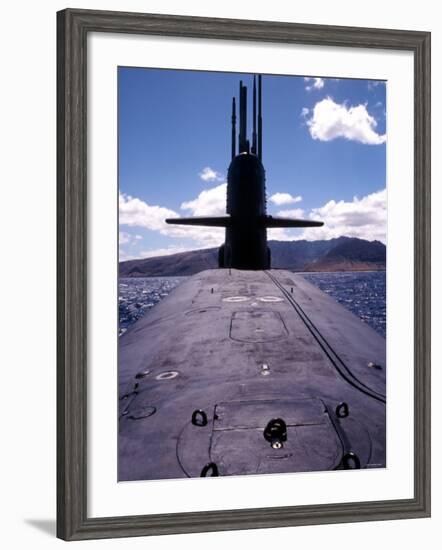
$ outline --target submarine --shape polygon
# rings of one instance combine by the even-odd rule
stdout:
[[[322,222],[310,220],[302,220],[267,216],[266,209],[265,172],[262,162],[262,76],[258,74],[258,108],[257,100],[256,75],[253,80],[253,122],[252,145],[247,138],[247,88],[240,80],[239,89],[239,116],[240,120],[238,154],[236,152],[236,99],[232,97],[232,112],[231,121],[232,127],[231,152],[232,156],[227,178],[227,195],[226,208],[227,216],[213,217],[198,217],[166,219],[166,223],[172,224],[226,227],[225,242],[219,249],[218,263],[220,268],[253,269],[258,270],[269,269],[271,265],[271,251],[267,244],[267,228],[277,228],[290,227],[294,228],[323,226]]]
[[[253,78],[253,128],[251,144],[247,137],[247,87],[240,81],[238,151],[236,145],[236,99],[232,101],[231,159],[227,181],[226,216],[166,219],[167,223],[225,227],[225,243],[219,248],[218,269],[208,269],[188,278],[120,337],[118,355],[119,428],[118,439],[118,481],[167,479],[343,470],[386,467],[386,340],[365,323],[297,273],[271,268],[271,257],[267,241],[267,229],[273,227],[318,227],[323,222],[273,217],[266,213],[265,173],[262,161],[262,77]]]

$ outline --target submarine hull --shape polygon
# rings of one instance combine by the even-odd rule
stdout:
[[[119,404],[118,477],[120,481],[225,475],[238,475],[385,467],[385,339],[298,274],[280,270],[261,271],[219,269],[205,271],[188,279],[126,332],[119,340]]]

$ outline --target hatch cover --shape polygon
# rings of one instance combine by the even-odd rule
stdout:
[[[264,401],[244,401],[220,403],[215,406],[212,433],[209,452],[211,460],[218,465],[221,475],[235,475],[265,473],[279,473],[301,471],[313,471],[334,469],[339,465],[343,452],[342,443],[327,413],[323,402],[319,399],[310,398],[287,401],[272,400]],[[287,427],[287,436],[281,448],[273,448],[265,438],[263,434],[268,423],[275,418],[283,419]]]
[[[245,342],[264,342],[281,339],[287,336],[288,332],[281,316],[279,312],[260,310],[255,310],[251,311],[237,311],[232,314],[230,330],[230,336],[233,340]]]

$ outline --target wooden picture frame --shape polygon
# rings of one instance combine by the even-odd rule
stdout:
[[[430,33],[423,32],[240,20],[67,9],[57,14],[57,84],[58,88],[57,103],[57,191],[57,296],[58,302],[57,369],[57,536],[67,540],[199,532],[424,517],[430,516]],[[87,108],[87,35],[92,32],[137,34],[266,42],[412,51],[414,58],[414,189],[415,265],[414,372],[415,394],[414,417],[414,498],[400,500],[314,505],[114,517],[88,518],[87,513],[87,230],[86,222],[87,182],[86,112]]]

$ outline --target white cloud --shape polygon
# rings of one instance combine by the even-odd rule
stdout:
[[[307,122],[311,137],[316,140],[325,141],[330,141],[340,137],[365,144],[380,144],[386,142],[386,135],[378,134],[375,129],[377,125],[376,119],[368,113],[366,106],[362,104],[348,108],[345,103],[341,104],[337,104],[329,96],[316,104],[313,110],[311,118]]]
[[[120,225],[124,225],[141,227],[162,232],[168,227],[164,220],[170,217],[177,217],[178,215],[175,211],[159,206],[152,206],[141,200],[124,194],[120,192],[119,197],[119,221]]]
[[[305,107],[303,107],[301,111],[301,117],[305,118],[306,117],[307,117],[310,111],[309,108]]]
[[[193,216],[220,216],[226,214],[226,202],[227,184],[223,183],[213,188],[203,190],[196,199],[182,203],[180,207],[183,210],[189,210]]]
[[[220,228],[170,225],[165,222],[165,218],[179,218],[180,214],[170,209],[156,205],[152,206],[139,199],[120,193],[119,198],[119,220],[120,226],[140,227],[158,232],[162,235],[180,239],[191,239],[196,243],[193,248],[218,246],[224,241],[224,229]],[[221,215],[225,213],[226,191],[226,183],[211,189],[203,191],[195,200],[183,204],[181,208],[191,210],[191,215]]]
[[[276,216],[291,218],[295,218],[300,219],[298,218],[303,218],[304,214],[304,210],[300,208],[296,209],[284,210],[278,212]]]
[[[203,168],[203,169],[199,174],[199,176],[204,182],[222,181],[224,180],[224,176],[220,173],[212,169],[212,168],[208,166]]]
[[[291,194],[287,193],[278,192],[269,197],[269,201],[278,206],[292,204],[302,201],[302,196],[292,196]]]
[[[304,77],[304,81],[313,83],[306,85],[305,90],[310,91],[313,89],[319,90],[323,88],[324,86],[324,79],[316,77],[312,78],[313,77]]]
[[[329,239],[341,236],[355,237],[368,240],[377,240],[386,243],[387,215],[386,188],[359,199],[355,197],[350,202],[332,200],[321,207],[312,209],[309,216],[310,219],[324,221],[324,226],[317,228],[304,230],[297,238],[310,240]]]

